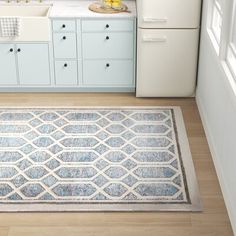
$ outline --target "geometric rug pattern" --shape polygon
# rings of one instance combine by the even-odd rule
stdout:
[[[78,108],[0,108],[0,211],[57,211],[96,210],[113,211],[146,210],[199,210],[199,199],[194,171],[182,119],[180,109],[172,107],[83,107]]]

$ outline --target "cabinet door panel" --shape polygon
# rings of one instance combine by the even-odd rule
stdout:
[[[66,58],[69,59],[74,59],[77,57],[76,48],[76,34],[74,33],[54,33],[53,36],[54,50],[54,54],[55,58],[60,59]]]
[[[17,44],[17,54],[18,62],[19,74],[20,84],[23,85],[49,85],[50,83],[50,74],[49,61],[48,44]],[[21,50],[18,52],[19,48]]]
[[[198,42],[198,30],[138,30],[138,44],[137,67],[137,96],[144,97],[184,97],[193,95],[195,89],[197,68]]]
[[[133,32],[124,32],[120,33],[83,33],[83,54],[85,59],[97,59],[101,58],[120,59],[132,59],[133,57]]]
[[[16,85],[17,83],[17,78],[16,65],[14,49],[14,44],[0,44],[0,85]]]
[[[77,80],[77,61],[56,61],[55,64],[55,70],[56,84],[59,85],[77,85],[78,81]]]

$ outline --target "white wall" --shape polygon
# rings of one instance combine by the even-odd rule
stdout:
[[[202,33],[201,38],[199,70],[197,93],[197,101],[210,147],[225,200],[235,235],[236,235],[236,94],[232,85],[235,85],[233,79],[229,80],[215,51],[207,32],[207,17],[209,0],[204,0],[203,11]]]

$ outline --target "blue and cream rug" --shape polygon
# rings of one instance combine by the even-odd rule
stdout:
[[[197,183],[191,155],[185,129],[181,111],[179,107],[77,107],[75,108],[0,108],[0,211],[130,211],[200,211],[201,207]]]

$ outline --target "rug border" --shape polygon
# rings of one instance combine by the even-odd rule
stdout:
[[[71,212],[130,212],[134,211],[136,212],[140,211],[141,212],[172,211],[185,212],[190,211],[195,212],[199,212],[203,210],[197,181],[196,174],[191,153],[183,116],[182,111],[180,106],[60,106],[35,106],[32,105],[28,106],[0,106],[0,109],[51,109],[98,109],[106,109],[104,108],[123,109],[173,109],[176,126],[181,154],[182,159],[184,167],[188,166],[188,168],[184,168],[191,204],[141,204],[121,204],[117,203],[113,204],[95,204],[97,205],[89,204],[47,204],[36,204],[38,203],[30,204],[0,204],[0,212]]]
[[[202,211],[202,203],[200,198],[200,194],[195,169],[188,139],[186,128],[184,123],[184,119],[181,108],[179,107],[175,107],[174,110],[175,117],[178,134],[180,149],[182,154],[182,158],[186,177],[191,203],[192,211]],[[185,167],[188,166],[188,168]]]

